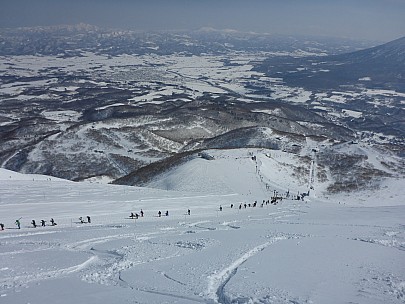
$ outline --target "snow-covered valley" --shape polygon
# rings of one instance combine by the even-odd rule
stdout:
[[[147,188],[132,187],[85,182],[77,183],[39,175],[23,175],[0,168],[0,222],[5,224],[5,230],[0,232],[0,303],[175,303],[404,303],[405,297],[405,209],[403,179],[386,178],[385,188],[378,190],[365,190],[361,195],[342,193],[326,198],[317,196],[318,185],[302,200],[296,200],[296,194],[308,191],[308,181],[293,178],[289,172],[280,171],[275,162],[266,159],[255,150],[216,151],[214,160],[198,159],[184,166],[180,166]],[[285,197],[276,204],[266,202],[276,193]],[[145,215],[136,219],[129,218],[131,212],[140,214],[141,208]],[[91,216],[91,223],[80,223],[79,217]],[[169,216],[158,216],[158,211],[169,212]],[[39,224],[36,229],[30,224],[33,219]],[[20,218],[21,230],[13,223]],[[50,226],[50,218],[54,219],[58,225]],[[46,227],[40,226],[40,219],[46,220]],[[258,157],[254,162],[249,156],[253,154]]]

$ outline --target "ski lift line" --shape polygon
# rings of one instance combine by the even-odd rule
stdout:
[[[316,165],[315,161],[316,159],[316,155],[314,151],[312,154],[312,158],[311,162],[309,175],[308,180],[308,191],[314,189],[315,177],[315,173]]]
[[[126,175],[130,174],[115,161],[107,154],[106,155],[107,159],[121,171],[121,173],[125,174]]]

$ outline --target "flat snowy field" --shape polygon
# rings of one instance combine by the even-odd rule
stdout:
[[[228,159],[219,157],[212,161],[199,160],[193,163],[195,167],[176,171],[164,179],[167,188],[174,189],[180,186],[169,186],[178,178],[186,189],[195,188],[201,176],[200,192],[165,190],[107,185],[92,183],[75,183],[42,176],[22,175],[0,168],[0,222],[5,224],[6,229],[0,232],[0,303],[195,303],[405,303],[405,221],[404,188],[396,187],[398,193],[392,193],[393,205],[370,200],[369,204],[356,204],[358,197],[341,196],[343,201],[319,199],[311,195],[304,201],[285,199],[276,205],[268,204],[261,207],[262,201],[269,199],[274,190],[283,192],[287,183],[294,188],[293,181],[269,183],[271,189],[266,189],[255,171],[255,165],[248,157],[232,162]],[[262,176],[271,176],[271,168],[259,163]],[[34,228],[29,224],[33,218],[39,225],[41,219],[47,220],[46,226]],[[137,220],[129,218],[130,212],[139,213],[142,208],[146,214]],[[259,206],[238,209],[240,203],[252,203],[257,200]],[[81,224],[77,218],[91,216],[91,223]],[[21,229],[16,229],[14,221],[21,217]],[[57,223],[56,227],[48,225],[51,216]],[[163,214],[168,210],[169,216],[157,217],[159,209]],[[297,186],[291,192],[299,190]]]

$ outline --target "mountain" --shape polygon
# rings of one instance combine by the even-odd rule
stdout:
[[[80,56],[83,51],[88,51],[115,56],[125,54],[150,54],[167,55],[177,53],[200,55],[204,53],[226,54],[230,51],[241,51],[272,52],[278,54],[294,53],[299,56],[305,55],[332,54],[342,53],[365,48],[375,44],[375,42],[325,37],[292,36],[274,35],[232,30],[221,30],[208,28],[192,31],[158,31],[150,32],[100,28],[95,26],[81,23],[76,25],[45,26],[16,28],[0,28],[0,55],[4,56],[11,55],[54,55],[68,57]]]
[[[276,67],[278,77],[282,76],[287,83],[294,85],[302,86],[313,89],[327,88],[332,89],[336,89],[342,86],[349,86],[353,87],[357,85],[378,89],[396,90],[405,93],[405,37],[403,37],[385,44],[353,52],[337,55],[325,56],[321,58],[309,57],[302,59],[297,59],[293,61],[289,59],[276,63],[271,59],[261,67],[265,69],[266,65],[270,65],[272,68]],[[293,73],[289,73],[295,66],[300,68]],[[271,73],[271,69],[267,70]]]
[[[383,67],[379,65],[388,64],[387,68],[392,68],[396,67],[400,68],[405,66],[405,37],[404,37],[388,42],[388,43],[363,50],[358,51],[346,54],[338,55],[334,56],[338,60],[344,60],[348,62],[355,63],[362,65],[373,65],[381,68]]]
[[[289,37],[231,31],[205,30],[190,32],[155,32],[151,33],[107,30],[84,25],[73,27],[2,29],[0,77],[0,166],[17,172],[43,174],[76,181],[93,180],[131,184],[148,181],[153,175],[190,160],[183,155],[194,155],[208,150],[253,148],[280,151],[302,157],[304,163],[317,151],[324,161],[324,168],[334,179],[345,181],[346,169],[339,167],[339,159],[334,148],[346,143],[353,145],[362,144],[391,155],[388,163],[379,161],[371,167],[362,157],[350,155],[342,160],[345,166],[356,165],[356,177],[365,179],[359,185],[368,184],[370,175],[378,181],[386,175],[393,175],[392,168],[402,165],[405,129],[404,122],[403,95],[387,87],[383,90],[367,72],[350,84],[339,85],[345,74],[338,69],[352,69],[357,63],[365,68],[375,62],[393,61],[397,50],[401,49],[401,41],[353,53],[362,44],[343,40],[308,37]],[[327,190],[344,189],[344,182],[340,186]],[[349,178],[350,189],[357,189]],[[334,158],[336,162],[327,163],[328,157]],[[337,86],[326,87],[325,83],[333,83]],[[342,54],[342,50],[349,50],[349,54]]]
[[[340,111],[348,114],[345,123],[348,127],[366,132],[371,132],[395,136],[399,141],[403,141],[405,132],[405,124],[403,119],[405,112],[403,101],[405,94],[405,37],[378,46],[344,54],[317,57],[295,58],[270,58],[258,64],[256,70],[265,73],[269,77],[278,79],[280,84],[292,87],[299,87],[309,91],[307,101],[308,108],[321,109],[329,112]]]

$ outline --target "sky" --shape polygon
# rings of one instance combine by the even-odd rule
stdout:
[[[85,23],[109,28],[139,30],[181,30],[198,29],[204,27],[210,27],[218,29],[231,29],[275,34],[300,35],[317,35],[371,40],[388,41],[405,36],[405,0],[248,0],[116,0],[0,0],[0,27],[36,26]]]

